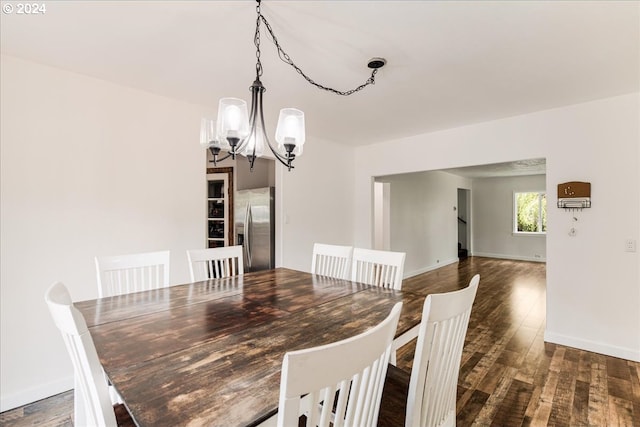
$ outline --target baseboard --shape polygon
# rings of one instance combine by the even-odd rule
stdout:
[[[0,397],[0,412],[2,412],[16,408],[70,390],[74,388],[73,375],[56,381],[23,390],[10,394],[3,393]]]
[[[459,262],[457,257],[447,260],[445,260],[434,265],[429,266],[416,270],[409,272],[405,272],[403,278],[405,279],[411,277],[437,269],[445,266],[451,264]]]
[[[475,251],[469,256],[474,256],[483,257],[503,259],[524,261],[541,262],[546,262],[546,258],[540,257],[531,257],[515,255],[503,254],[476,252]]]
[[[576,348],[609,356],[640,362],[640,349],[633,349],[609,345],[601,342],[596,342],[577,338],[547,331],[544,332],[544,340],[548,342]]]

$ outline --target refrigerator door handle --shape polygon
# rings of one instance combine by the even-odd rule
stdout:
[[[251,203],[247,203],[247,211],[246,211],[244,228],[245,234],[245,239],[244,243],[245,249],[247,255],[247,259],[246,264],[249,270],[251,269],[252,265],[251,245],[252,235],[251,225],[252,225]]]

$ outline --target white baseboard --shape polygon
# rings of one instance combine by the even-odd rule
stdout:
[[[0,413],[9,410],[50,397],[63,392],[73,389],[74,386],[73,375],[59,380],[33,387],[9,394],[3,393],[0,397]]]
[[[516,255],[502,254],[490,253],[478,252],[474,252],[471,256],[485,257],[492,258],[504,259],[513,260],[527,261],[540,262],[546,262],[546,258],[538,257],[531,257]]]
[[[545,330],[544,336],[544,340],[548,342],[567,346],[606,355],[634,361],[640,362],[640,349],[633,349],[610,345],[605,343],[591,341],[555,333],[551,332]]]
[[[434,265],[429,266],[416,270],[409,272],[405,272],[403,278],[407,278],[411,277],[430,271],[458,262],[458,258],[453,258],[451,259],[442,261]]]

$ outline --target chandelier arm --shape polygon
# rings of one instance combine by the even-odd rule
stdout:
[[[210,147],[210,151],[211,151],[213,156],[214,156],[214,160],[211,161],[214,163],[214,166],[219,162],[223,161],[228,158],[232,156],[232,154],[228,152],[227,153],[227,154],[222,157],[216,157],[218,156],[217,154],[213,154],[213,152],[211,149],[213,147]]]
[[[250,87],[251,94],[251,110],[249,116],[249,130],[248,134],[244,138],[240,140],[235,149],[235,154],[239,154],[244,149],[248,142],[251,137],[251,135],[255,133],[255,120],[257,108],[257,93],[262,85],[258,77]],[[255,153],[255,145],[254,147],[254,155]]]
[[[271,151],[276,159],[282,164],[287,167],[289,171],[295,167],[291,164],[293,157],[289,158],[282,156],[272,144],[266,132],[264,120],[263,108],[262,103],[262,92],[260,92],[260,96],[258,98],[258,106],[257,110],[258,112],[264,140],[266,140],[268,146]]]
[[[303,77],[311,84],[320,89],[331,92],[338,95],[347,96],[351,95],[363,89],[369,85],[375,84],[375,75],[377,74],[378,68],[374,68],[366,82],[353,89],[342,91],[329,87],[323,85],[316,82],[303,72],[301,68],[296,65],[290,57],[283,49],[277,39],[270,25],[266,19],[262,14],[258,6],[257,10],[258,14],[258,24],[256,28],[257,39],[253,39],[257,42],[256,47],[258,48],[257,55],[259,59],[259,21],[263,22],[273,42],[277,49],[279,58],[284,62],[291,66]],[[261,64],[260,65],[260,71],[262,71]]]
[[[295,168],[291,163],[289,159],[287,159],[277,152],[277,149],[273,147],[271,143],[267,137],[267,144],[272,152],[274,156],[279,162],[290,170],[294,168]]]
[[[253,136],[253,140],[254,142],[251,154],[247,153],[246,156],[249,162],[250,166],[250,170],[253,170],[254,163],[256,156],[256,151],[258,140],[256,122],[258,107],[257,99],[261,98],[261,88],[254,83],[251,88],[252,92],[252,103],[250,117],[250,131],[248,135],[245,140],[248,144],[249,139]],[[256,81],[259,83],[259,80]]]

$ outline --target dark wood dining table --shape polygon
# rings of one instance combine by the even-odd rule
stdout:
[[[105,372],[121,396],[137,424],[141,426],[254,426],[277,412],[281,367],[284,354],[288,351],[330,343],[361,333],[384,319],[397,301],[404,301],[396,337],[419,323],[425,296],[411,292],[390,290],[283,268],[249,273],[240,276],[185,284],[155,290],[74,303],[85,318]]]

